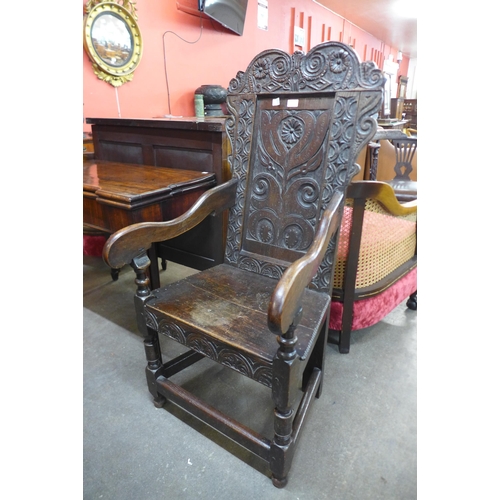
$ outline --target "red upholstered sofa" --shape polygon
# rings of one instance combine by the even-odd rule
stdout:
[[[109,236],[109,234],[103,232],[92,228],[84,224],[83,239],[83,256],[102,256],[102,252],[105,244]],[[120,269],[111,269],[111,276],[114,281],[118,280]]]
[[[413,309],[417,308],[416,292],[417,288],[417,201],[401,204],[397,200],[391,187],[384,182],[370,181],[360,181],[351,183],[348,189],[346,205],[340,233],[333,288],[329,329],[329,341],[338,345],[341,353],[349,352],[351,331],[371,326],[378,322],[404,300],[408,299],[407,306]]]
[[[83,255],[92,256],[102,256],[102,252],[104,247],[105,242],[107,241],[107,237],[103,235],[95,235],[83,234]]]

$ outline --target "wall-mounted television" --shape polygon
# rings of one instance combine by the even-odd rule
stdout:
[[[243,34],[245,20],[247,8],[248,0],[177,0],[177,8],[182,11],[199,17],[201,12],[202,17],[213,19],[229,30],[239,35]]]

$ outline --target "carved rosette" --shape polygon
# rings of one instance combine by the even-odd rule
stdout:
[[[272,387],[272,363],[268,364],[263,361],[247,356],[235,351],[225,344],[213,340],[209,340],[201,334],[187,330],[178,324],[162,318],[157,324],[158,333],[166,336],[205,356],[226,366],[268,387]]]
[[[281,277],[286,267],[276,262],[261,260],[240,251],[249,240],[301,252],[306,251],[312,242],[318,220],[336,190],[344,190],[360,167],[354,162],[362,148],[376,132],[375,115],[380,105],[384,80],[383,74],[373,62],[361,63],[356,53],[350,48],[338,42],[327,42],[314,48],[307,54],[297,52],[291,55],[279,50],[266,51],[252,61],[245,72],[241,72],[230,82],[227,103],[232,116],[227,122],[227,131],[233,146],[232,154],[229,159],[234,176],[240,179],[236,205],[230,210],[226,254],[226,260],[244,269],[277,278]],[[277,94],[285,98],[313,91],[332,92],[333,107],[330,111],[281,109],[277,110],[260,109],[257,105],[258,94]],[[311,286],[315,288],[328,291],[330,278],[329,267],[334,257],[332,242]],[[272,210],[266,208],[266,200],[272,193],[274,201],[282,199],[282,205]],[[253,137],[254,120],[260,120],[258,129],[267,131],[261,136]],[[244,205],[250,212],[243,232]],[[249,158],[252,151],[252,168],[249,170]],[[283,225],[281,234],[275,229]],[[301,163],[301,158],[307,158],[307,163]],[[294,206],[289,206],[289,199],[293,200]]]
[[[339,42],[328,42],[315,46],[309,53],[295,52],[292,56],[280,50],[271,50],[263,52],[251,62],[245,72],[239,72],[229,85],[229,93],[274,93],[283,91],[288,92],[329,91],[360,89],[380,89],[384,81],[383,73],[379,70],[373,62],[360,62],[358,55],[349,47]]]
[[[248,229],[245,237],[265,244],[304,252],[310,245],[314,236],[319,198],[321,190],[322,176],[316,173],[325,155],[325,136],[330,118],[327,111],[310,111],[264,110],[261,115],[262,124],[261,135],[258,139],[256,155],[248,190]],[[323,130],[323,134],[315,132]]]

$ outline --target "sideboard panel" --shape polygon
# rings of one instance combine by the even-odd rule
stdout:
[[[171,168],[180,168],[188,170],[200,171],[200,165],[203,165],[203,171],[213,172],[214,168],[213,161],[214,160],[212,151],[200,150],[191,150],[187,148],[183,148],[156,146],[154,149],[155,164],[159,166],[167,166]],[[179,165],[176,167],[173,165]]]
[[[141,144],[136,144],[132,142],[125,142],[122,140],[100,140],[99,145],[99,156],[95,153],[95,158],[98,159],[110,161],[117,161],[125,163],[145,164],[143,160],[144,156],[143,148]]]
[[[143,119],[88,118],[86,122],[91,124],[95,155],[95,159],[142,164],[215,173],[218,185],[231,177],[227,160],[227,141],[224,118]],[[225,242],[225,229],[227,221],[227,213],[204,219],[201,224],[177,238],[157,244],[157,253],[160,258],[201,270],[223,262]]]

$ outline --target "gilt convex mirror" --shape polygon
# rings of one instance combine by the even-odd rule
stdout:
[[[143,47],[141,34],[137,22],[134,3],[128,0],[89,0],[85,7],[84,30],[84,47],[92,63],[94,72],[98,78],[116,87],[132,80],[135,71],[141,59]]]

